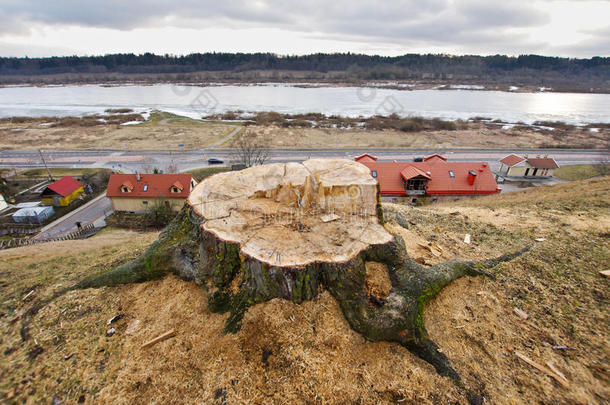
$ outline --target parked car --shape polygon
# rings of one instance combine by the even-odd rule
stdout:
[[[209,158],[208,160],[208,164],[223,164],[224,162],[223,160],[216,158]]]

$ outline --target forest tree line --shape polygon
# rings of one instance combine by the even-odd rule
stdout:
[[[324,54],[320,53],[300,56],[281,56],[270,53],[196,53],[182,56],[146,54],[130,54],[112,54],[101,56],[71,56],[36,58],[0,57],[0,74],[35,75],[43,74],[112,72],[133,73],[177,73],[201,71],[229,71],[274,70],[327,72],[336,71],[353,71],[383,68],[405,68],[414,72],[425,72],[451,74],[469,73],[474,74],[528,69],[576,74],[586,71],[595,71],[606,74],[610,73],[610,57],[595,57],[588,59],[579,59],[533,55],[522,55],[515,57],[502,55],[484,56],[467,55],[461,56],[426,54],[409,54],[394,57],[345,53]]]

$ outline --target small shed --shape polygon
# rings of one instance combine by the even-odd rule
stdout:
[[[23,208],[12,214],[13,221],[18,223],[22,223],[39,224],[43,222],[54,214],[54,210],[52,206],[42,206],[38,207]]]
[[[69,176],[66,176],[50,184],[43,190],[41,195],[43,203],[47,205],[62,206],[68,206],[70,202],[82,195],[84,191],[81,183]]]

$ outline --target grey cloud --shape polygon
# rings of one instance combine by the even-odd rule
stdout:
[[[532,1],[520,0],[503,1],[481,0],[401,0],[391,1],[337,0],[284,0],[235,0],[217,1],[175,0],[171,2],[152,0],[0,0],[0,33],[25,33],[33,24],[72,25],[126,30],[170,26],[188,28],[245,28],[258,27],[275,28],[343,41],[386,44],[430,44],[455,49],[478,49],[493,52],[510,49],[512,54],[519,48],[531,53],[550,46],[527,36],[527,28],[545,25],[549,20],[548,13],[535,8]]]

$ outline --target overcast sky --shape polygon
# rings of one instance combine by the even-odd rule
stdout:
[[[610,56],[610,1],[570,0],[386,0],[371,1],[357,0],[176,0],[0,0],[0,56],[96,55],[121,52],[171,54],[214,51],[237,52],[272,52],[280,54],[305,54],[317,52],[351,52],[388,55],[399,55],[407,53],[500,54],[518,55],[528,53],[576,57]]]

